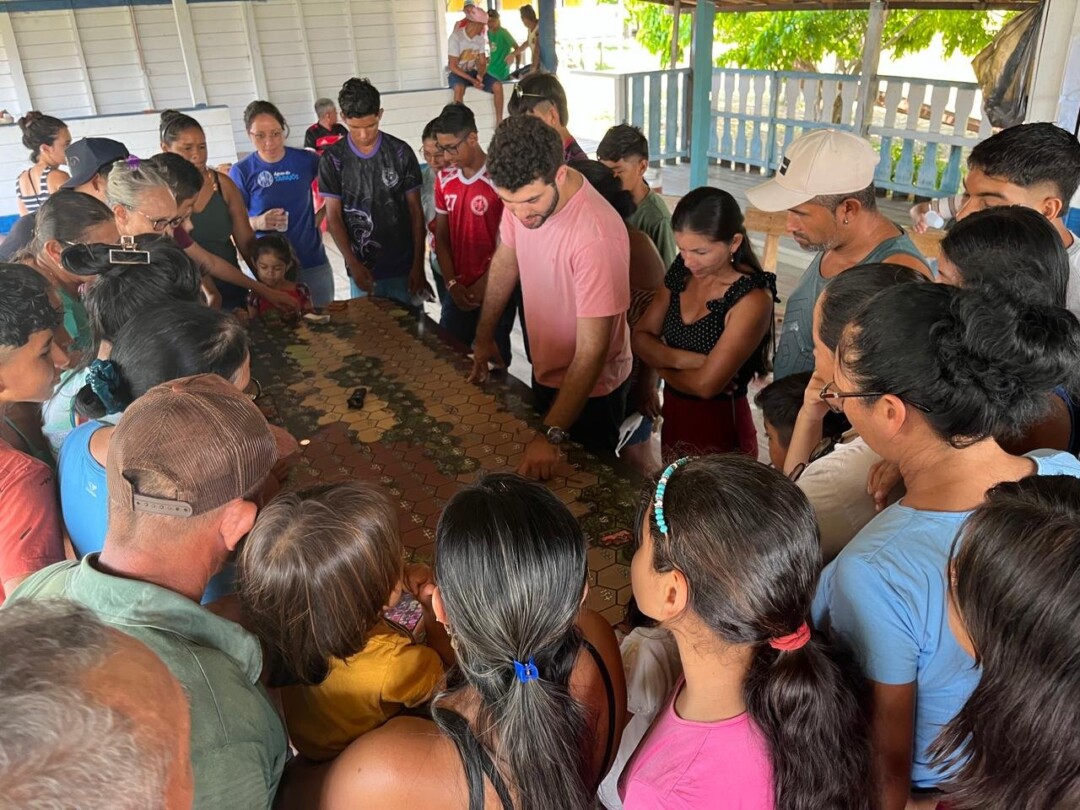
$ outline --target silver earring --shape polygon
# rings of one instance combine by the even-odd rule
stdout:
[[[845,226],[849,224],[849,220],[845,218],[843,221],[843,223]]]

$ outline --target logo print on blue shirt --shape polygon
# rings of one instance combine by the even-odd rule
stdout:
[[[388,166],[383,168],[382,173],[382,177],[385,187],[392,188],[396,186],[400,179],[398,174],[393,167]]]
[[[257,175],[256,180],[257,185],[262,188],[268,188],[274,184],[274,176],[270,171],[264,170]]]

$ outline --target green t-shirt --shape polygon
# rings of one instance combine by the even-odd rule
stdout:
[[[287,739],[281,722],[259,681],[263,657],[258,640],[241,626],[217,616],[186,597],[151,583],[104,574],[94,566],[98,554],[89,554],[80,562],[60,562],[29,576],[9,597],[6,604],[29,599],[65,598],[87,607],[106,623],[148,645],[182,684],[189,698],[191,713],[191,755],[195,792],[194,807],[201,810],[269,808],[273,801],[287,756]]]
[[[491,51],[490,60],[487,73],[502,81],[508,80],[511,70],[506,63],[506,58],[514,47],[515,43],[511,34],[504,27],[496,31],[488,31],[488,39]]]
[[[666,267],[670,267],[678,252],[671,225],[671,215],[664,200],[650,189],[646,197],[638,206],[636,211],[628,220],[629,225],[646,233],[657,247]]]

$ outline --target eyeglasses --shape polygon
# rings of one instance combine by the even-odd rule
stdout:
[[[258,132],[249,132],[250,137],[257,142],[264,142],[281,140],[285,134],[283,130],[276,130],[268,133]]]
[[[169,228],[175,228],[181,225],[187,217],[181,216],[170,218],[157,218],[151,217],[143,212],[131,207],[126,206],[128,210],[141,216],[147,221],[155,232],[162,232]]]
[[[445,154],[456,155],[460,146],[467,140],[468,135],[466,135],[453,144],[449,145],[436,144],[436,151],[440,154]]]
[[[886,396],[888,392],[841,392],[833,389],[835,382],[831,381],[820,390],[819,398],[826,403],[830,410],[836,413],[843,413],[842,400],[849,398],[855,399]],[[926,414],[932,413],[931,409],[898,394],[892,394],[907,404]]]
[[[262,395],[262,386],[256,378],[251,377],[248,385],[244,390],[244,392],[253,402],[258,400]]]

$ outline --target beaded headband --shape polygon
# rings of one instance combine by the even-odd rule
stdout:
[[[661,532],[666,536],[669,532],[663,512],[664,495],[666,488],[668,482],[677,468],[686,464],[690,459],[690,457],[683,457],[673,462],[665,469],[658,482],[654,503],[654,513],[656,522]]]

